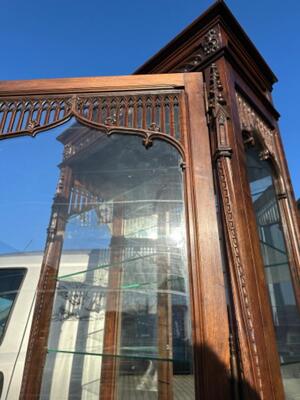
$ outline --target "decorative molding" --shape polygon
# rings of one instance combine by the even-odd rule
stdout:
[[[151,125],[149,130],[137,129],[129,128],[131,129],[115,126],[103,126],[93,122],[77,117],[76,118],[80,123],[80,134],[77,133],[78,128],[78,124],[75,123],[69,127],[60,135],[56,138],[64,145],[63,158],[63,162],[66,162],[76,158],[80,153],[85,151],[93,146],[102,139],[103,134],[109,136],[115,133],[140,136],[143,140],[142,143],[148,150],[153,144],[153,140],[158,139],[166,141],[176,148],[181,155],[183,160],[185,160],[185,154],[183,146],[180,142],[173,137],[159,131],[156,125]]]
[[[258,383],[258,387],[262,400],[263,396],[262,377],[260,367],[260,362],[257,349],[256,337],[255,333],[253,317],[251,307],[251,303],[247,287],[245,276],[245,271],[241,260],[238,236],[236,228],[236,223],[234,215],[234,207],[233,204],[237,203],[233,201],[234,193],[234,189],[232,179],[232,173],[231,160],[227,157],[221,157],[217,159],[217,171],[223,207],[223,213],[225,221],[225,228],[227,232],[228,240],[238,280],[238,285],[241,296],[243,310],[246,315],[246,325],[248,334],[251,344],[251,351],[253,355],[255,366],[256,375]]]
[[[24,135],[35,136],[38,132],[52,128],[61,124],[73,116],[92,123],[96,127],[101,128],[107,132],[114,128],[127,128],[155,132],[160,132],[180,140],[180,101],[181,91],[169,91],[165,90],[155,94],[151,92],[114,93],[94,95],[76,95],[56,97],[52,96],[42,97],[24,97],[0,99],[0,139]]]
[[[218,106],[219,105],[224,106],[226,105],[226,101],[223,94],[223,86],[221,82],[220,76],[217,65],[216,63],[212,63],[209,70],[209,81],[208,102],[208,110],[212,113],[214,113]]]
[[[216,52],[221,46],[221,41],[220,39],[221,35],[219,27],[215,26],[209,30],[205,35],[200,38],[199,43],[197,47],[193,52],[183,63],[179,64],[179,66],[174,69],[174,72],[190,72],[194,70],[207,58]]]
[[[239,298],[241,302],[242,314],[245,318],[245,327],[250,344],[250,351],[254,360],[255,366],[255,374],[261,399],[263,399],[262,377],[261,373],[259,356],[258,355],[254,320],[251,307],[251,303],[248,291],[245,272],[241,258],[240,249],[239,236],[237,230],[237,224],[235,214],[235,210],[237,206],[237,201],[235,197],[235,190],[233,182],[232,163],[231,159],[232,153],[228,133],[228,126],[229,114],[227,108],[227,103],[224,94],[223,87],[217,65],[214,62],[209,69],[209,74],[207,104],[207,109],[208,121],[212,138],[214,159],[216,163],[217,178],[218,180],[222,206],[225,232],[227,238],[226,242],[235,270],[230,272],[237,283],[237,288],[240,294]]]
[[[0,100],[0,138],[17,134],[27,134],[33,136],[40,130],[50,128],[56,125],[70,116],[72,104],[72,98],[63,96],[61,97],[49,97],[41,98],[23,97]]]
[[[267,125],[245,98],[238,92],[236,92],[236,96],[238,108],[240,122],[240,126],[244,136],[244,141],[245,145],[255,145],[255,140],[258,139],[260,146],[261,144],[262,150],[260,156],[262,160],[273,159],[277,164],[279,166],[277,155],[275,140],[275,131]]]

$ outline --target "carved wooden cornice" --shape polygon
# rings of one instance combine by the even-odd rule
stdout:
[[[223,1],[216,1],[206,12],[201,15],[156,54],[135,71],[135,74],[164,73],[183,71],[199,71],[203,70],[212,62],[223,56],[233,63],[238,70],[251,81],[252,85],[257,86],[258,92],[265,97],[265,89],[271,90],[273,84],[277,81],[276,77],[227,6]]]

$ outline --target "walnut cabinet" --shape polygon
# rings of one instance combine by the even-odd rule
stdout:
[[[278,116],[270,97],[275,76],[223,2],[217,2],[164,48],[130,76],[0,82],[0,126],[3,240],[0,247],[0,273],[2,277],[0,346],[7,346],[14,355],[7,364],[7,372],[1,372],[1,385],[8,398],[33,399],[95,399],[108,400],[145,399],[149,400],[198,399],[298,399],[300,391],[299,230],[296,207],[277,122]],[[13,346],[10,325],[17,317],[23,334],[15,337]],[[25,288],[30,295],[17,315]],[[26,282],[33,270],[36,277]]]

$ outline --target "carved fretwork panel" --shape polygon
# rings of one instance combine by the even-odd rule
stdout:
[[[238,107],[241,129],[247,132],[249,136],[245,139],[249,144],[254,143],[255,139],[254,135],[258,136],[259,141],[262,148],[261,157],[263,159],[267,159],[271,156],[278,166],[277,154],[276,150],[275,139],[275,131],[268,126],[249,103],[245,99],[239,92],[236,92],[237,103]]]
[[[138,93],[112,93],[97,95],[77,95],[57,97],[23,97],[3,99],[0,103],[0,138],[27,134],[33,136],[38,132],[58,125],[72,116],[72,115],[91,123],[95,126],[103,127],[107,132],[115,128],[128,128],[163,133],[180,140],[180,101],[181,91],[176,91],[161,91],[157,93],[150,92]]]
[[[126,127],[161,132],[168,134],[178,139],[180,138],[179,129],[179,93],[162,93],[160,94],[144,94],[116,96],[105,95],[92,97],[78,97],[76,104],[76,113],[88,120],[102,125]]]
[[[22,133],[34,134],[36,132],[46,127],[50,128],[55,126],[70,115],[71,109],[71,98],[66,97],[38,98],[23,98],[19,97],[16,99],[5,99],[0,102],[0,131],[1,137]]]

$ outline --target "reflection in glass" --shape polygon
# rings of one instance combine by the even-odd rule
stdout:
[[[25,269],[20,268],[18,269],[0,269],[0,343],[2,342],[12,308],[20,287],[26,271]]]
[[[47,133],[41,133],[34,139],[26,137],[2,142],[3,162],[14,163],[11,172],[15,179],[8,179],[2,169],[1,178],[7,190],[1,198],[1,215],[5,228],[0,239],[0,264],[9,258],[11,265],[18,264],[38,269],[32,258],[45,252],[44,258],[54,256],[51,252],[60,246],[48,245],[63,237],[61,253],[55,255],[60,261],[47,353],[40,399],[106,399],[114,393],[116,399],[177,399],[181,398],[194,399],[194,386],[189,303],[182,172],[180,165],[182,161],[178,151],[168,143],[156,140],[151,148],[147,150],[138,136],[114,134],[110,136],[72,121]],[[59,235],[54,231],[60,226]],[[33,300],[35,288],[31,288]]]
[[[248,148],[246,152],[247,158],[247,165],[248,175],[259,234],[262,255],[265,267],[265,272],[271,304],[276,335],[278,351],[280,357],[282,374],[286,392],[287,399],[295,400],[299,399],[300,387],[300,319],[298,310],[292,285],[287,252],[275,189],[272,177],[272,171],[268,162],[260,160],[259,155],[259,148]]]

